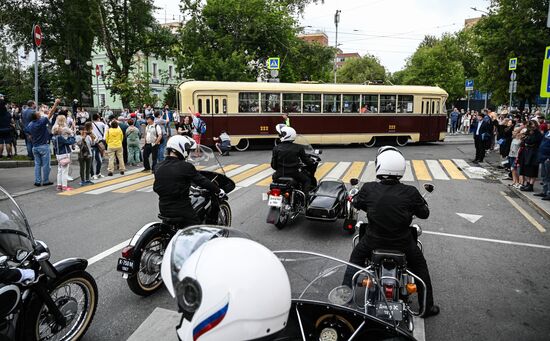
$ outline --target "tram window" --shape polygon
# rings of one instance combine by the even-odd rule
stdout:
[[[214,113],[217,114],[219,113],[219,101],[218,99],[214,99]]]
[[[323,112],[326,113],[340,113],[341,111],[341,100],[340,95],[335,95],[325,94],[323,97]]]
[[[359,113],[360,99],[360,95],[343,95],[343,112],[346,113]]]
[[[435,101],[432,101],[432,108],[431,113],[434,114],[435,112]]]
[[[303,94],[303,112],[306,113],[320,113],[321,111],[321,94]]]
[[[397,112],[400,113],[412,113],[413,111],[413,98],[415,98],[411,95],[398,95],[398,101]]]
[[[201,113],[203,112],[202,107],[202,99],[198,99],[198,112]]]
[[[261,93],[262,108],[262,112],[280,112],[280,94],[276,93]]]
[[[380,95],[380,112],[383,113],[395,113],[396,111],[396,96],[394,95]]]
[[[222,102],[222,113],[225,114],[227,113],[227,99],[223,99]]]
[[[296,113],[300,113],[301,109],[301,94],[297,93],[283,93],[283,112]]]
[[[244,93],[239,93],[239,112],[259,112],[259,95],[258,93],[242,92]],[[225,111],[227,110],[226,105],[224,105]]]
[[[422,101],[421,108],[421,113],[424,113],[424,101]]]
[[[210,106],[210,99],[206,99],[206,113],[209,114],[211,113]]]
[[[361,113],[378,113],[378,95],[362,95],[362,104]]]

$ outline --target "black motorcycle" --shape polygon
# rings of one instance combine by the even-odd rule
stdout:
[[[59,261],[53,264],[49,261],[50,251],[45,243],[34,238],[26,217],[16,202],[4,189],[0,186],[0,267],[7,269],[32,269],[35,273],[35,279],[20,283],[0,283],[0,340],[61,340],[65,341],[79,340],[90,326],[96,310],[98,301],[98,292],[95,280],[86,270],[88,263],[85,259],[72,258]]]
[[[300,171],[310,178],[313,189],[308,196],[303,191],[299,183],[290,177],[281,177],[273,181],[270,185],[268,193],[264,196],[269,208],[266,222],[275,225],[278,229],[282,229],[290,222],[297,218],[300,214],[304,214],[306,218],[310,220],[331,222],[344,218],[343,229],[350,234],[354,234],[358,214],[351,204],[350,199],[358,190],[357,186],[358,180],[353,178],[349,192],[344,183],[337,179],[324,179],[318,183],[314,175],[321,160],[319,156],[321,152],[313,149],[303,136],[297,136],[295,143],[303,145],[307,156],[313,161],[313,165],[300,165]]]
[[[148,296],[160,288],[163,284],[160,269],[165,250],[170,240],[180,228],[181,220],[159,216],[160,222],[151,222],[142,227],[131,240],[129,245],[122,249],[122,257],[118,259],[117,270],[123,273],[122,277],[126,279],[129,287],[136,295]],[[200,187],[192,186],[190,192],[191,203],[195,212],[202,223],[224,226],[231,226],[232,215],[227,195],[221,198]],[[226,176],[223,167],[211,149],[201,145],[197,152],[192,151],[186,160],[195,165],[199,172],[213,182],[227,194],[234,190],[235,184],[230,178]]]

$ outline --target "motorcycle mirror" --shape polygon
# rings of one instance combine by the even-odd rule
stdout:
[[[354,186],[358,185],[359,181],[357,178],[354,178],[350,179],[350,183],[353,187]]]
[[[423,185],[425,190],[430,193],[434,191],[435,187],[433,184],[429,183],[426,183]]]
[[[321,155],[322,154],[322,150],[316,149],[315,148],[314,153],[317,155]]]

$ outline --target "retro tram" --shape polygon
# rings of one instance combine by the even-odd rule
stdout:
[[[283,121],[281,115],[285,112],[289,113],[290,124],[312,144],[345,144],[358,143],[370,147],[375,145],[377,139],[393,139],[400,147],[409,142],[428,142],[443,141],[446,135],[447,119],[445,104],[448,94],[440,87],[416,86],[394,86],[370,85],[239,82],[186,81],[180,84],[177,91],[179,115],[186,115],[188,106],[201,113],[201,118],[207,123],[207,131],[203,139],[203,144],[213,144],[212,138],[224,130],[231,136],[232,144],[239,150],[246,150],[252,144],[261,140],[278,138],[274,127]]]

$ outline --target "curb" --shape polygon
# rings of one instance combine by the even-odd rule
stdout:
[[[34,167],[34,161],[32,160],[8,160],[4,161],[0,161],[0,168],[5,168],[5,169],[9,168],[30,167]],[[50,162],[50,166],[57,166],[57,160],[51,160]]]
[[[534,200],[528,196],[523,192],[515,188],[509,186],[505,186],[507,187],[521,199],[534,209],[542,216],[546,219],[550,221],[550,212],[547,211]],[[504,184],[505,183],[501,181],[501,183],[503,183]]]

